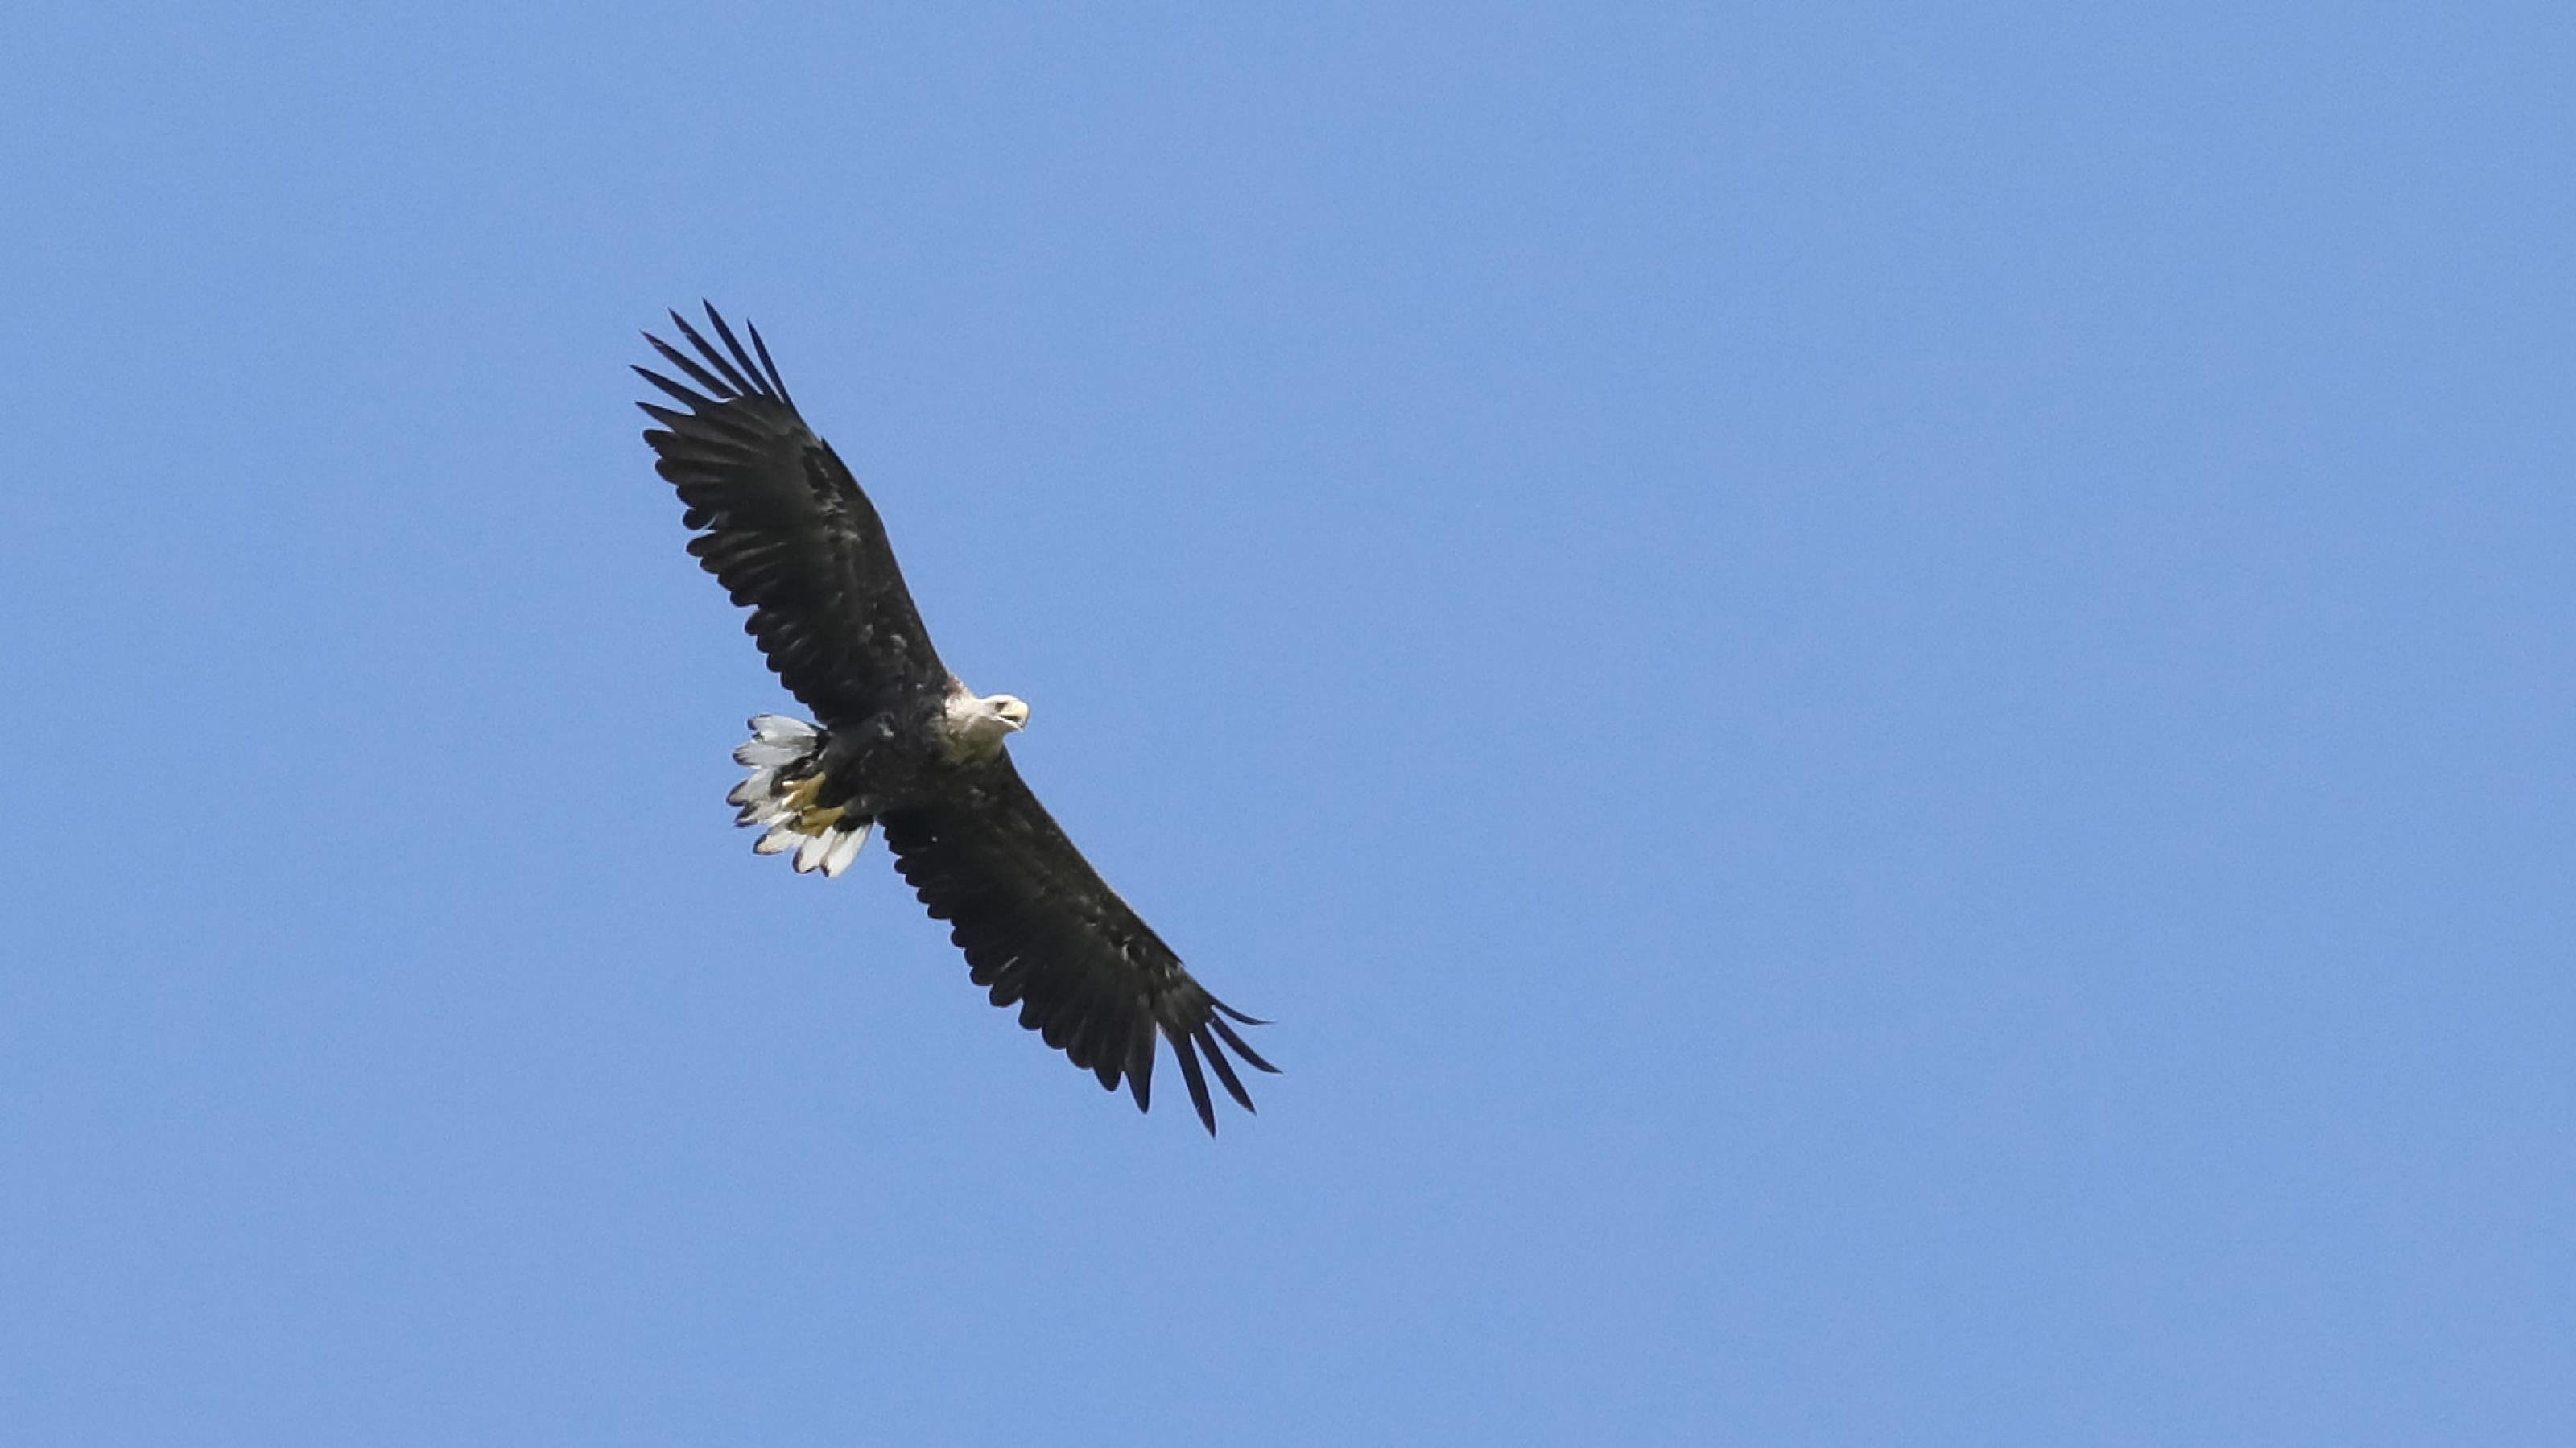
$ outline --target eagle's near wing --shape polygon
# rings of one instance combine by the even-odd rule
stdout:
[[[1229,1095],[1246,1110],[1254,1109],[1224,1047],[1258,1070],[1276,1072],[1228,1023],[1262,1024],[1216,1001],[1182,966],[1178,957],[1106,884],[1027,788],[1005,752],[975,771],[950,799],[934,806],[895,811],[880,820],[900,871],[935,918],[949,922],[976,984],[988,987],[995,1006],[1020,1005],[1020,1021],[1114,1091],[1123,1075],[1141,1111],[1148,1106],[1157,1035],[1169,1040],[1204,1128],[1215,1133],[1215,1113],[1199,1059],[1202,1053]]]
[[[755,327],[749,330],[757,361],[710,305],[706,315],[724,346],[721,351],[675,311],[671,318],[696,358],[647,333],[646,340],[696,387],[638,366],[634,371],[689,410],[639,404],[661,427],[643,434],[658,455],[657,470],[679,493],[693,537],[688,549],[751,614],[745,626],[785,686],[827,724],[862,718],[897,695],[938,690],[947,678],[902,578],[879,516],[847,467],[799,416]]]

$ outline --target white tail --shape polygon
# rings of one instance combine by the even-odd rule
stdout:
[[[841,807],[817,806],[816,797],[823,780],[822,765],[827,735],[815,725],[785,716],[761,715],[748,721],[754,736],[734,751],[735,762],[752,767],[752,773],[727,795],[728,802],[739,806],[737,825],[765,827],[753,849],[764,856],[794,850],[792,865],[800,873],[820,870],[828,879],[844,871],[857,857],[873,826],[873,820],[854,817]]]

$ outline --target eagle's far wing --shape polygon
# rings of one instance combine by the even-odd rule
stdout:
[[[1248,1111],[1254,1107],[1224,1049],[1260,1071],[1276,1072],[1228,1023],[1262,1024],[1216,1001],[1182,966],[1178,957],[1099,876],[1029,790],[1005,753],[969,774],[947,802],[888,813],[880,821],[900,872],[935,918],[949,922],[976,984],[988,987],[995,1006],[1020,1005],[1020,1021],[1114,1091],[1123,1075],[1141,1111],[1147,1108],[1158,1033],[1172,1044],[1198,1116],[1212,1135],[1217,1126],[1199,1057],[1203,1053],[1229,1095]]]
[[[725,346],[720,351],[675,311],[671,318],[696,358],[647,333],[646,340],[696,387],[638,366],[635,371],[688,410],[647,403],[638,405],[661,426],[642,434],[658,455],[657,470],[679,493],[693,538],[688,549],[751,614],[745,626],[787,688],[827,723],[862,717],[900,693],[943,686],[946,675],[905,586],[879,516],[849,470],[799,416],[755,327],[750,330],[757,361],[710,305],[706,315]]]

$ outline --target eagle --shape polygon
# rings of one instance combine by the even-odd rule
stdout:
[[[1010,694],[977,695],[941,662],[909,594],[878,513],[848,467],[800,416],[756,327],[747,348],[710,303],[705,317],[721,349],[676,310],[669,315],[688,352],[648,332],[644,339],[681,377],[633,368],[672,403],[638,403],[656,425],[642,434],[683,505],[689,552],[749,614],[745,625],[773,672],[815,720],[760,714],[733,759],[751,771],[727,796],[762,855],[789,854],[795,871],[835,878],[851,865],[874,830],[881,830],[899,873],[964,954],[971,980],[1113,1093],[1123,1078],[1140,1112],[1148,1109],[1158,1038],[1170,1044],[1202,1126],[1213,1136],[1217,1120],[1201,1061],[1246,1112],[1254,1106],[1227,1052],[1259,1071],[1276,1072],[1233,1027],[1266,1024],[1219,1002],[1081,854],[1020,777],[1006,743],[1029,723],[1029,705]]]

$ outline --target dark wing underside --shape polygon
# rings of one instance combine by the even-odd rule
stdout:
[[[1141,1111],[1148,1106],[1157,1034],[1170,1042],[1201,1122],[1214,1134],[1215,1113],[1200,1062],[1202,1053],[1228,1094],[1248,1111],[1254,1108],[1225,1049],[1260,1071],[1274,1071],[1228,1023],[1260,1024],[1215,1000],[1182,966],[1178,958],[1104,882],[1034,797],[1005,753],[967,775],[946,803],[885,814],[880,821],[899,870],[935,918],[949,922],[976,984],[988,987],[995,1006],[1020,1005],[1020,1021],[1114,1091],[1123,1075]]]
[[[755,359],[710,305],[706,315],[723,344],[721,351],[675,311],[671,318],[696,358],[648,334],[647,341],[695,387],[638,366],[635,371],[688,410],[639,403],[660,426],[643,434],[659,456],[657,471],[677,488],[693,538],[688,548],[751,615],[745,626],[787,688],[827,724],[863,717],[898,696],[945,686],[946,676],[900,573],[878,515],[849,470],[798,415],[755,328],[750,330]]]

